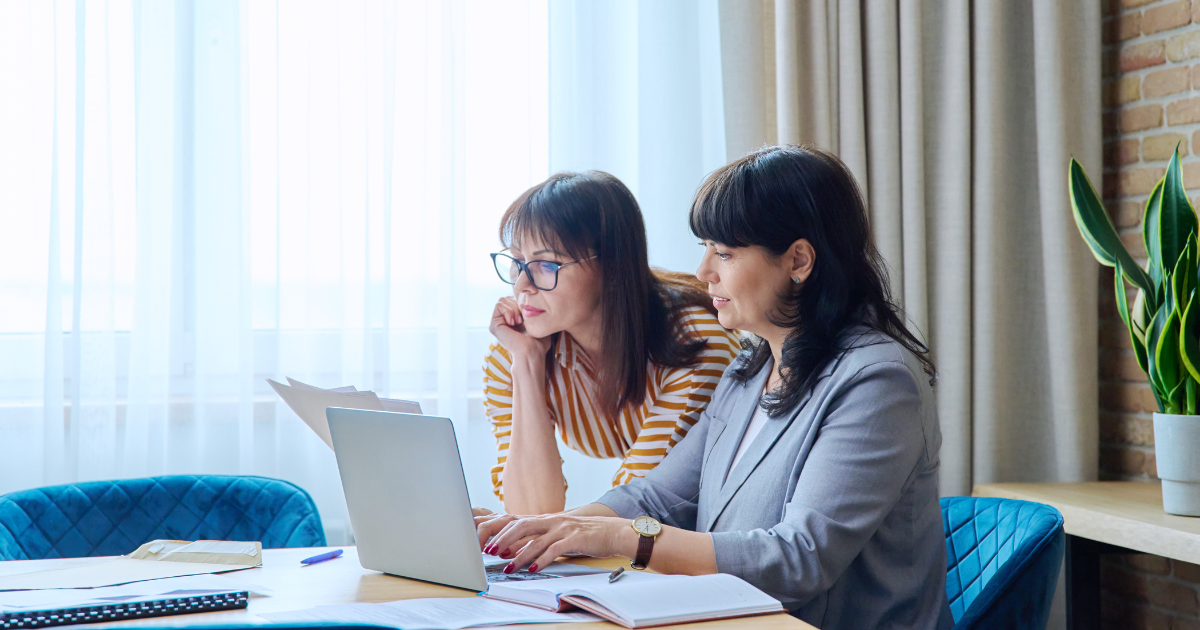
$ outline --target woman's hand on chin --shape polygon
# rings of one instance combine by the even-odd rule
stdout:
[[[487,521],[478,528],[484,552],[504,558],[515,555],[506,572],[528,567],[530,571],[536,571],[547,566],[558,557],[569,552],[581,553],[594,557],[629,556],[636,547],[636,536],[627,518],[574,516],[561,514],[526,517],[504,515]]]
[[[518,356],[527,359],[540,359],[544,357],[550,346],[550,337],[538,338],[527,333],[524,324],[524,317],[515,299],[511,297],[503,297],[498,300],[489,324],[489,332],[513,355],[514,361]]]

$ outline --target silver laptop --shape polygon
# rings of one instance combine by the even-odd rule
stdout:
[[[485,567],[485,557],[480,551],[464,474],[452,424],[447,418],[411,414],[329,407],[326,412],[360,562],[364,568],[404,577],[478,591],[486,590],[489,581],[559,578],[556,574],[519,572],[503,574],[504,562]]]

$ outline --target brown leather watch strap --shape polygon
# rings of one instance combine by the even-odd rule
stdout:
[[[639,536],[639,540],[636,554],[631,566],[633,569],[642,570],[646,568],[650,559],[653,547],[656,537],[652,536]]]

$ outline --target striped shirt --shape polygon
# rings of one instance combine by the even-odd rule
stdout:
[[[622,463],[612,479],[613,486],[625,484],[655,467],[698,420],[725,370],[741,349],[736,334],[723,328],[714,315],[699,306],[681,309],[681,328],[694,337],[704,338],[708,344],[699,354],[694,365],[672,369],[649,362],[646,397],[638,407],[627,406],[615,421],[604,416],[595,400],[596,387],[592,365],[568,334],[561,334],[556,350],[556,361],[548,375],[547,406],[564,444],[594,458],[622,458]],[[484,406],[498,444],[498,464],[491,469],[494,492],[503,501],[503,479],[511,431],[513,401],[510,352],[499,344],[491,344],[484,365]]]

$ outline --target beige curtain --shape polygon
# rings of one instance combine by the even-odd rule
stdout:
[[[876,242],[889,264],[894,293],[931,348],[941,376],[937,391],[943,437],[942,494],[969,494],[973,483],[1005,481],[1074,481],[1095,479],[1097,472],[1097,268],[1073,224],[1066,187],[1067,160],[1074,155],[1096,179],[1101,174],[1100,69],[1100,6],[1094,0],[1000,1],[721,0],[720,11],[727,150],[731,159],[766,143],[812,143],[836,151],[855,173],[867,196]]]

